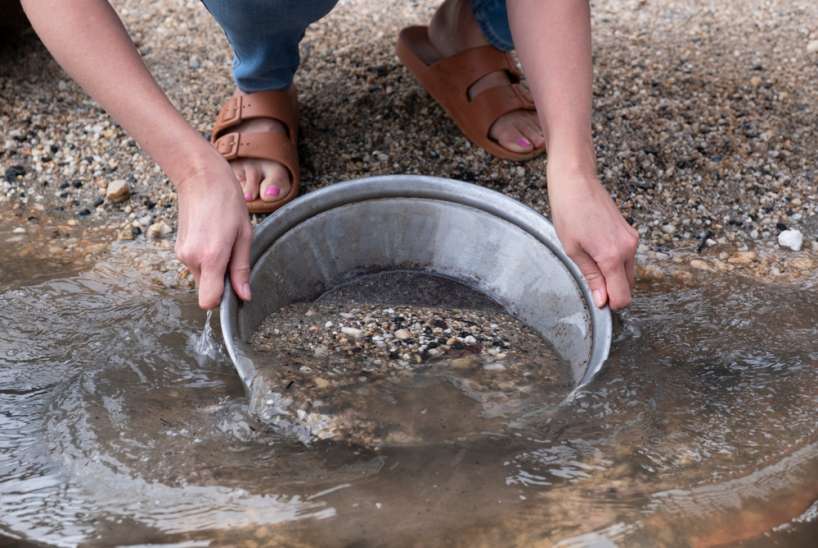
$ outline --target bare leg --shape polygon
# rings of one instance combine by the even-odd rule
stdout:
[[[432,43],[444,58],[469,48],[488,45],[488,41],[483,34],[473,15],[469,0],[445,0],[434,15],[429,27],[429,36]],[[490,136],[505,148],[515,152],[525,152],[544,146],[544,138],[537,116],[534,112],[521,110],[508,113],[497,120],[490,129]],[[487,75],[473,85],[469,92],[472,97],[489,88],[510,84],[506,74],[498,72]]]

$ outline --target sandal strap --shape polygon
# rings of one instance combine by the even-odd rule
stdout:
[[[436,79],[449,82],[459,87],[466,86],[462,91],[467,95],[470,88],[483,77],[493,72],[504,71],[511,75],[513,83],[519,82],[523,77],[517,69],[515,64],[509,55],[491,46],[487,45],[467,49],[457,54],[440,60],[430,65],[429,69]]]
[[[493,125],[498,119],[507,114],[519,110],[536,111],[535,105],[528,89],[519,84],[512,84],[489,88],[478,94],[468,105],[471,120],[480,130],[482,134],[488,136]]]
[[[292,142],[297,126],[297,104],[294,90],[258,92],[243,96],[234,96],[227,100],[220,110],[213,128],[211,140],[215,143],[225,130],[237,126],[246,120],[258,118],[276,119],[283,124],[287,131],[287,136]]]
[[[284,133],[276,132],[263,132],[241,133],[233,132],[222,135],[213,143],[217,151],[228,161],[238,158],[254,158],[270,160],[282,164],[289,172],[291,180],[294,181],[298,179],[297,175],[299,166],[297,148]]]

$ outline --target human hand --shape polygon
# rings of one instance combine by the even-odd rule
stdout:
[[[549,167],[548,180],[548,191],[554,224],[560,240],[568,255],[575,261],[590,287],[596,305],[601,308],[607,303],[616,310],[629,306],[634,285],[635,255],[639,239],[638,232],[626,222],[606,190],[596,176]]]
[[[176,185],[179,206],[176,254],[192,273],[198,287],[199,306],[203,309],[211,309],[218,306],[224,290],[225,272],[229,270],[231,284],[240,298],[246,301],[251,299],[249,282],[252,230],[240,185],[227,162],[214,151],[212,156]]]

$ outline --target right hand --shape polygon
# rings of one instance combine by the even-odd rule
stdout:
[[[198,287],[198,300],[200,308],[208,310],[218,306],[224,290],[225,273],[229,270],[231,285],[242,300],[248,301],[251,297],[249,282],[252,229],[240,185],[228,163],[214,151],[210,157],[183,180],[177,183],[178,209],[178,234],[176,244],[176,254],[192,273]]]
[[[607,303],[614,311],[630,305],[635,278],[635,256],[639,240],[638,232],[625,221],[609,194],[595,175],[549,169],[548,178],[548,191],[555,227],[561,242],[567,253],[578,266],[590,287],[596,305],[601,308]]]

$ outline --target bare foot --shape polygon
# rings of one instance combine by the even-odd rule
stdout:
[[[431,42],[444,58],[470,48],[489,44],[473,16],[469,0],[445,0],[435,14],[429,26],[429,37]],[[525,110],[518,110],[506,114],[495,121],[490,130],[490,137],[512,152],[525,153],[544,146],[544,137],[536,113]],[[489,88],[510,84],[509,76],[503,72],[494,72],[486,75],[474,84],[469,90],[470,99]]]
[[[241,184],[245,200],[249,202],[259,198],[265,201],[274,201],[286,195],[290,188],[290,178],[288,170],[281,164],[275,161],[251,158],[238,158],[229,162],[237,179]],[[230,129],[231,132],[249,133],[258,132],[277,132],[286,133],[285,126],[275,119],[250,119]],[[234,95],[246,95],[237,90]]]

